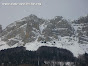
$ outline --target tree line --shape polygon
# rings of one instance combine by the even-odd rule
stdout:
[[[88,60],[87,62],[88,58],[88,54],[86,53],[82,56],[80,56],[77,58],[74,57],[73,53],[72,53],[68,50],[60,48],[52,47],[43,46],[41,47],[36,51],[29,51],[25,49],[27,48],[23,47],[18,47],[9,49],[1,50],[0,53],[0,66],[28,66],[26,65],[31,66],[48,66],[43,62],[46,61],[52,61],[52,60],[56,62],[74,62],[75,65],[80,66],[87,66]]]

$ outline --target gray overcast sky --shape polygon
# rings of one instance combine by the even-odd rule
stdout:
[[[3,25],[3,29],[4,28],[11,23],[17,20],[21,20],[20,19],[27,16],[31,14],[34,14],[41,18],[50,19],[56,16],[62,16],[67,19],[73,19],[71,20],[79,18],[80,16],[84,16],[88,14],[88,0],[0,0],[0,24]],[[36,3],[37,2],[42,3],[42,6],[3,6],[2,3],[8,3],[6,2],[11,3],[22,3],[26,2],[30,3],[32,2]]]

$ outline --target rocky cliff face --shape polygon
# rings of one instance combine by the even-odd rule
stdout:
[[[74,20],[73,23],[75,28],[76,26],[76,31],[75,31],[77,35],[75,35],[79,38],[79,42],[83,44],[88,44],[88,14],[87,16],[79,18],[78,20]]]
[[[29,16],[17,21],[16,21],[13,23],[9,25],[4,29],[2,33],[2,37],[1,39],[5,41],[10,45],[13,45],[17,43],[20,43],[20,41],[24,43],[23,44],[37,40],[38,41],[51,41],[55,39],[59,39],[58,36],[69,36],[73,35],[73,30],[71,26],[68,22],[68,21],[64,19],[60,16],[55,17],[54,19],[48,20],[43,19],[36,17],[38,16],[33,15],[29,15]]]

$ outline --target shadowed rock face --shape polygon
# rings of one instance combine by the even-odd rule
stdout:
[[[13,23],[7,26],[3,31],[1,35],[2,35],[2,38],[1,39],[8,42],[10,44],[8,45],[14,45],[15,44],[15,43],[16,42],[17,43],[19,44],[19,41],[22,41],[24,44],[30,42],[35,41],[37,38],[39,42],[40,41],[52,41],[54,39],[58,39],[58,37],[59,35],[64,36],[71,36],[73,33],[72,27],[71,26],[68,22],[68,21],[64,19],[60,16],[55,17],[54,19],[48,20],[43,19],[39,18],[36,16],[32,14],[30,15],[29,16],[17,21],[16,21]],[[15,42],[14,42],[13,41],[16,41]],[[13,43],[14,44],[11,44]]]

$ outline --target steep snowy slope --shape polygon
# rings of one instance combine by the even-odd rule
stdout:
[[[10,46],[7,46],[9,45],[5,43],[7,42],[1,41],[1,37],[0,39],[0,50],[2,50],[10,48]]]

